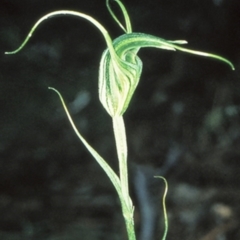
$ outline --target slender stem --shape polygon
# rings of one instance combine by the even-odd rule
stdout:
[[[122,192],[125,199],[128,199],[129,197],[128,177],[127,157],[127,150],[126,135],[124,121],[122,116],[116,116],[112,118],[113,120],[113,125],[114,135],[116,143],[117,152],[119,164],[120,179]],[[130,204],[127,204],[128,207],[130,207]]]
[[[50,87],[48,88],[56,92],[59,96],[65,111],[70,122],[75,132],[78,137],[86,147],[103,169],[106,173],[112,182],[116,189],[120,200],[123,214],[126,226],[128,237],[129,240],[136,240],[134,228],[133,211],[132,201],[129,196],[128,186],[127,153],[127,147],[125,131],[124,122],[122,117],[117,117],[113,119],[114,132],[115,134],[117,148],[118,158],[119,156],[120,174],[121,178],[119,178],[107,163],[88,143],[83,137],[78,130],[75,125],[68,110],[66,105],[60,93],[55,89]]]
[[[125,204],[123,205],[122,203],[122,210],[125,222],[129,240],[134,240],[136,239],[134,227],[134,223],[133,214],[134,210],[131,199],[129,195],[128,176],[127,155],[127,143],[125,127],[123,117],[121,116],[115,116],[111,119],[113,120],[113,125],[114,135],[116,143],[117,153],[119,162],[120,182],[122,194]]]
[[[126,227],[128,236],[128,238],[130,240],[136,240],[136,238],[134,226],[134,221],[133,216],[131,219],[127,221],[125,218]]]

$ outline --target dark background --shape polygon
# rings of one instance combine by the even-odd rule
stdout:
[[[100,57],[106,45],[99,31],[91,24],[84,20],[71,17],[58,17],[47,20],[40,26],[24,49],[16,55],[4,55],[4,52],[16,49],[23,40],[34,23],[42,16],[51,11],[63,9],[77,10],[91,15],[106,27],[113,39],[123,33],[110,16],[103,0],[75,1],[52,0],[46,1],[14,0],[2,0],[0,4],[0,111],[0,239],[12,240],[29,239],[59,240],[126,239],[125,229],[117,196],[110,182],[101,169],[76,137],[67,120],[57,96],[54,92],[47,90],[48,85],[57,88],[63,95],[71,110],[74,119],[81,132],[92,145],[110,164],[117,171],[117,162],[110,118],[98,101],[98,69]],[[139,240],[144,240],[141,230],[149,224],[155,228],[153,239],[161,239],[163,224],[161,204],[162,182],[152,177],[157,174],[164,174],[169,183],[169,192],[167,202],[169,218],[169,232],[168,239],[197,239],[201,240],[240,239],[239,223],[240,219],[240,194],[239,190],[240,178],[240,84],[239,79],[240,49],[239,42],[240,2],[236,0],[161,0],[141,1],[134,0],[124,2],[129,12],[134,31],[147,33],[171,40],[182,39],[188,40],[190,48],[219,54],[231,60],[237,69],[233,71],[226,65],[217,61],[178,52],[163,51],[154,49],[142,49],[139,54],[144,64],[141,80],[125,117],[128,138],[131,191],[136,208],[136,228],[139,233]],[[144,216],[145,202],[138,196],[141,191],[159,216],[152,215],[153,224]]]

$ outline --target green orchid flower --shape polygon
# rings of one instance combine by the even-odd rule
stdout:
[[[127,10],[120,0],[113,0],[118,4],[122,11],[125,21],[126,28],[123,26],[112,10],[109,4],[109,0],[105,1],[109,11],[113,18],[124,31],[125,33],[113,41],[105,28],[97,21],[88,15],[79,12],[63,10],[64,11],[56,11],[46,15],[39,20],[33,27],[25,40],[17,50],[10,52],[6,52],[6,54],[11,54],[16,53],[23,48],[40,23],[51,17],[59,15],[69,15],[76,16],[87,19],[99,29],[105,39],[108,48],[103,52],[100,63],[99,72],[99,98],[106,111],[112,116],[122,116],[128,107],[134,93],[139,82],[142,70],[142,62],[137,54],[140,49],[146,47],[152,47],[167,50],[177,51],[177,50],[197,55],[214,58],[228,64],[234,70],[233,64],[227,59],[217,55],[188,49],[180,46],[188,42],[184,40],[178,40],[172,41],[163,39],[158,37],[143,33],[138,33],[132,32],[131,23]]]
[[[124,30],[125,34],[115,39],[112,44],[116,54],[113,54],[110,49],[106,49],[102,56],[100,65],[99,86],[99,93],[100,101],[111,116],[121,115],[125,112],[129,105],[130,101],[137,86],[142,72],[142,60],[136,55],[141,48],[148,47],[153,47],[166,50],[178,50],[189,53],[214,58],[225,62],[230,65],[233,70],[234,68],[233,64],[228,60],[220,56],[213,54],[187,49],[179,46],[179,45],[188,43],[184,40],[171,41],[147,34],[143,33],[138,33],[132,32],[131,24],[128,13],[124,6],[119,0],[115,0],[122,10],[125,20],[126,28],[122,25],[112,10],[109,5],[109,1],[107,0],[107,6],[110,13],[119,26]]]
[[[80,133],[76,127],[61,95],[55,88],[48,87],[59,95],[65,111],[70,122],[77,136],[96,160],[106,173],[113,184],[118,194],[120,200],[125,221],[129,240],[136,240],[133,220],[134,208],[129,194],[128,179],[127,156],[127,141],[123,116],[129,105],[138,84],[142,71],[143,64],[137,54],[140,49],[146,47],[152,47],[165,50],[177,51],[176,50],[188,53],[216,59],[226,63],[234,70],[233,64],[227,59],[217,55],[189,49],[182,47],[182,45],[188,43],[184,40],[178,40],[172,41],[163,39],[149,34],[132,32],[131,22],[127,10],[120,0],[112,0],[117,3],[121,10],[125,21],[125,26],[121,23],[112,10],[108,0],[106,0],[107,7],[112,17],[123,30],[124,34],[112,41],[112,40],[106,29],[96,20],[90,16],[80,12],[65,10],[51,12],[38,20],[32,28],[20,47],[14,51],[10,52],[6,52],[6,54],[14,54],[20,51],[27,43],[38,26],[45,20],[51,17],[62,15],[68,15],[75,16],[86,19],[98,28],[106,41],[107,47],[102,55],[99,68],[99,77],[98,84],[100,101],[105,109],[112,118],[118,158],[119,164],[119,177],[103,158],[94,150]],[[165,192],[163,198],[163,205],[165,224],[165,231],[162,239],[165,240],[168,228],[166,207],[165,202],[168,187],[167,182],[164,177],[157,176],[165,181]]]

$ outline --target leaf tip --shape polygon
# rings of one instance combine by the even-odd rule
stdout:
[[[50,90],[54,91],[59,94],[59,91],[52,87],[48,87],[48,90]]]
[[[14,51],[12,52],[4,52],[5,55],[8,55],[16,53]]]

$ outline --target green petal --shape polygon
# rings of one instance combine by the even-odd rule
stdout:
[[[117,0],[113,0],[118,4],[122,11],[125,21],[126,28],[123,26],[114,13],[111,8],[109,4],[109,0],[107,0],[106,3],[108,9],[110,13],[113,18],[124,31],[126,33],[131,33],[132,31],[130,19],[127,11],[125,7],[121,2],[122,1]]]

